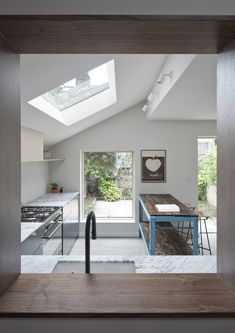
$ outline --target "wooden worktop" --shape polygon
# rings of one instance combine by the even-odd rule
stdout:
[[[197,216],[196,212],[190,209],[189,209],[182,203],[173,196],[170,194],[140,194],[140,198],[143,203],[145,207],[145,208],[150,216],[167,216],[171,215],[176,216]],[[180,207],[180,212],[159,212],[155,206],[157,204],[174,204]]]
[[[104,274],[93,274],[89,275],[81,274],[26,274],[20,276],[4,295],[0,296],[0,317],[76,317],[80,318],[93,317],[113,318],[130,317],[144,317],[148,318],[171,317],[229,317],[235,317],[235,296],[216,274],[122,274],[118,275]]]

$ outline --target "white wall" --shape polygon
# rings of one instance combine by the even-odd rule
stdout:
[[[28,0],[9,0],[0,2],[0,11],[2,15],[27,14],[63,14],[82,15],[86,14],[90,15],[99,14],[103,15],[108,14],[137,15],[135,14],[150,15],[225,15],[235,15],[235,7],[234,0],[173,0],[147,0],[143,1],[137,0],[101,0],[97,1],[91,0],[52,0],[48,1]]]
[[[43,160],[43,148],[44,144],[43,139],[43,133],[29,128],[23,127],[21,127],[21,160],[22,162],[41,161]]]
[[[21,166],[21,202],[25,204],[26,203],[33,200],[38,197],[46,193],[47,191],[49,180],[49,171],[48,162],[29,162],[27,163],[22,163]]]
[[[136,178],[135,182],[136,196],[140,193],[171,193],[179,199],[185,202],[197,203],[197,140],[198,136],[216,136],[216,121],[147,121],[139,105],[116,116],[56,145],[52,149],[54,156],[63,156],[66,160],[61,164],[56,164],[50,165],[50,179],[57,182],[63,186],[65,191],[75,191],[80,189],[80,181],[79,177],[80,169],[80,150],[95,150],[99,151],[112,150],[133,150],[135,154],[135,170]],[[166,149],[167,153],[167,183],[141,183],[141,172],[140,153],[141,149]]]

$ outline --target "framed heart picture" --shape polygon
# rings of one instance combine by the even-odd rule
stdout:
[[[141,181],[144,182],[166,182],[166,150],[141,150]]]

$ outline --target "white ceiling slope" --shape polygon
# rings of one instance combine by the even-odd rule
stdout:
[[[28,127],[43,132],[46,145],[52,145],[59,142],[103,121],[143,101],[149,93],[165,58],[165,55],[21,55],[21,108],[22,126]],[[83,73],[113,59],[115,60],[116,83],[117,95],[117,103],[86,118],[73,125],[68,127],[64,125],[30,105],[28,101],[75,77],[79,74]]]
[[[183,73],[178,80],[172,87],[160,103],[147,117],[150,120],[216,120],[216,69],[217,59],[216,55],[197,55]],[[173,74],[174,76],[174,68],[172,68]]]

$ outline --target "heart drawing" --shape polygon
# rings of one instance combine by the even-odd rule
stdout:
[[[161,161],[158,159],[153,158],[153,159],[150,158],[146,160],[145,164],[148,170],[153,171],[151,172],[156,172],[161,166]]]

